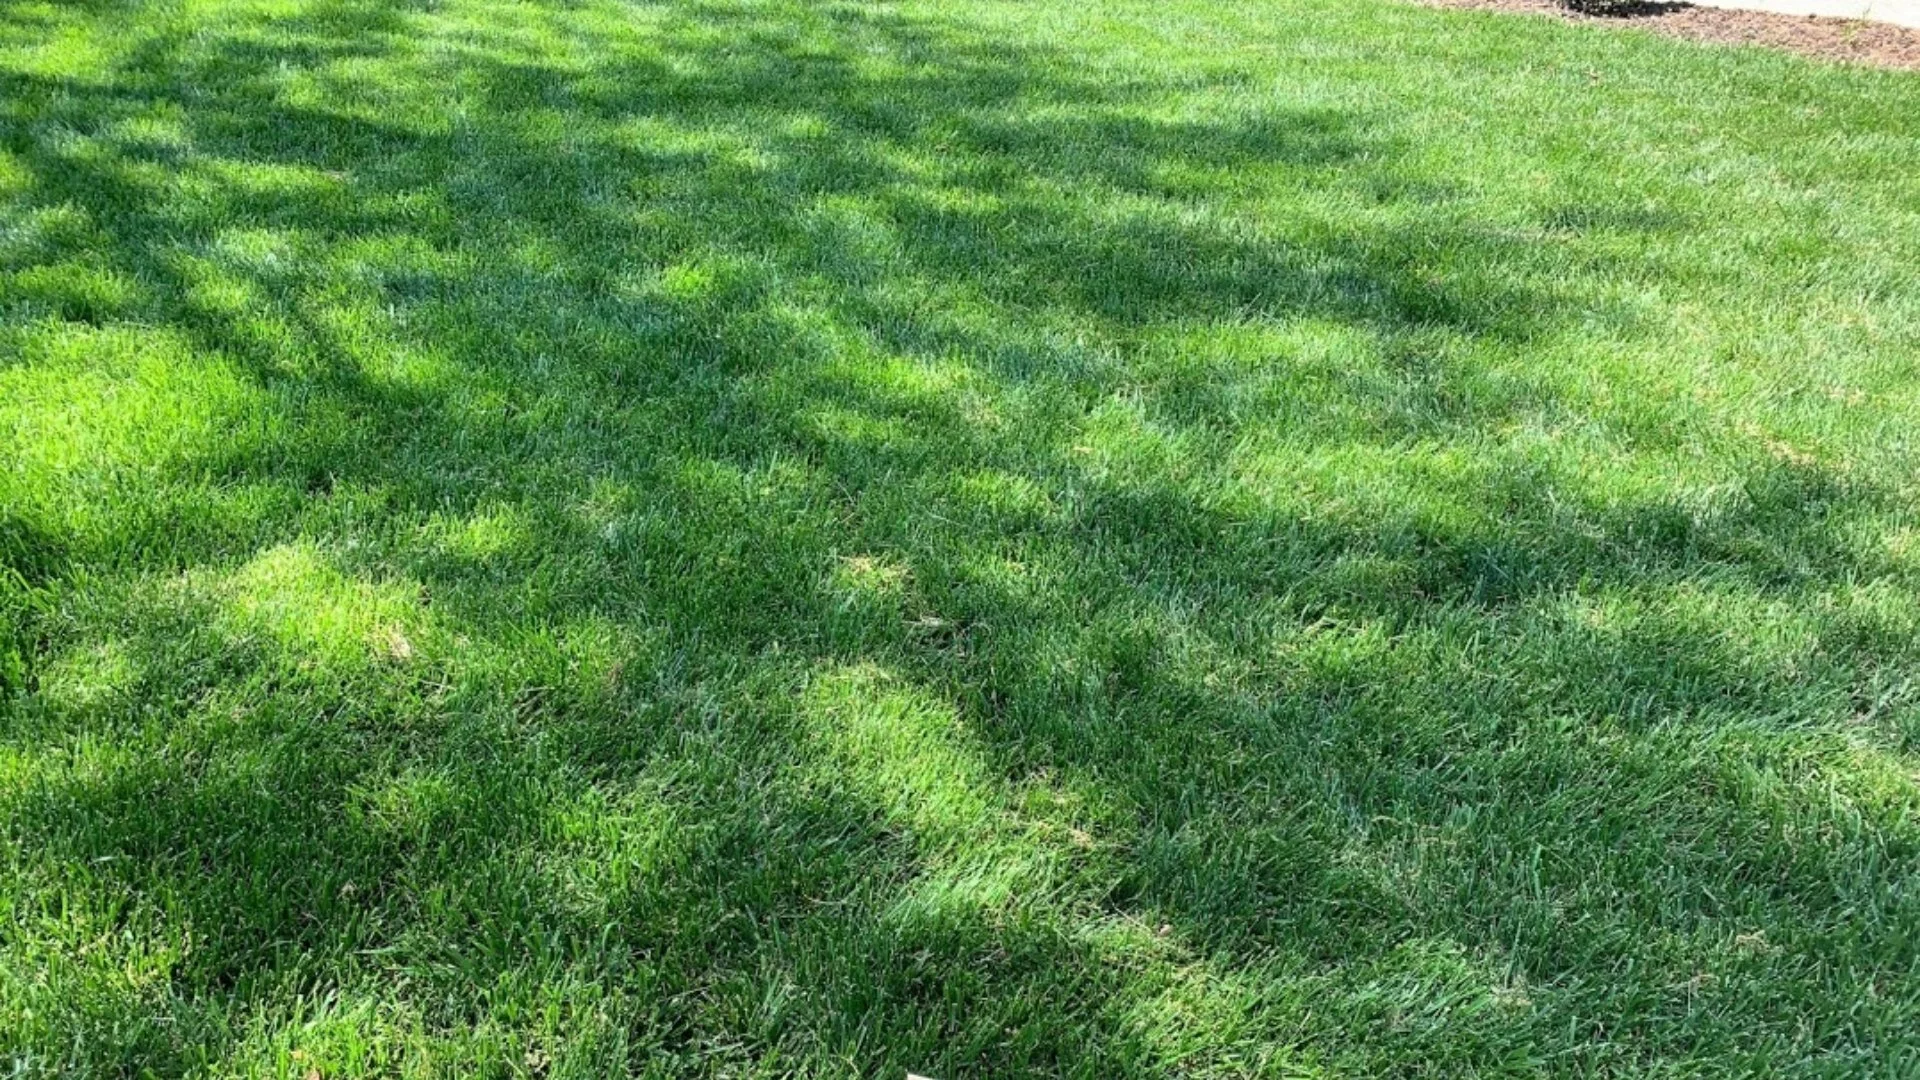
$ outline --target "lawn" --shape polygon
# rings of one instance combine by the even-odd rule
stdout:
[[[1554,22],[1375,0],[727,0],[649,3],[614,0],[0,0],[0,1070],[12,1076],[1043,1076],[1908,1075],[1920,1057],[1920,77]]]

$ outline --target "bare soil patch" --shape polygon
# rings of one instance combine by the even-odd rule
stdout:
[[[1909,70],[1920,70],[1920,29],[1860,20],[1796,16],[1668,2],[1646,2],[1624,7],[1606,15],[1581,14],[1565,9],[1555,0],[1423,0],[1435,6],[1543,14],[1578,22],[1637,26],[1689,40],[1728,44],[1746,44],[1776,47],[1817,58]]]

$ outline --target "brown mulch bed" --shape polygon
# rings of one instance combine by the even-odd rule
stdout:
[[[1920,71],[1920,29],[1857,20],[1797,16],[1661,2],[1638,3],[1614,15],[1584,15],[1567,10],[1556,0],[1423,0],[1435,6],[1533,13],[1553,16],[1579,22],[1642,27],[1681,38],[1706,42],[1771,46],[1817,58]]]

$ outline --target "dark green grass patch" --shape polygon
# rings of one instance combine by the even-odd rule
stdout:
[[[0,1065],[19,1076],[1023,1076],[1899,1075],[1920,1067],[1920,521],[1915,512],[1920,345],[1920,79],[1615,32],[1370,1],[1210,3],[93,2],[0,4]]]

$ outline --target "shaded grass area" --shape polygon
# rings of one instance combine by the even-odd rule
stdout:
[[[141,5],[98,0],[0,10],[0,1058],[24,1075],[1174,1075],[1891,1074],[1920,1065],[1916,663],[1915,360],[1920,354],[1920,81],[1614,34],[1374,3],[1113,6],[289,0]]]

